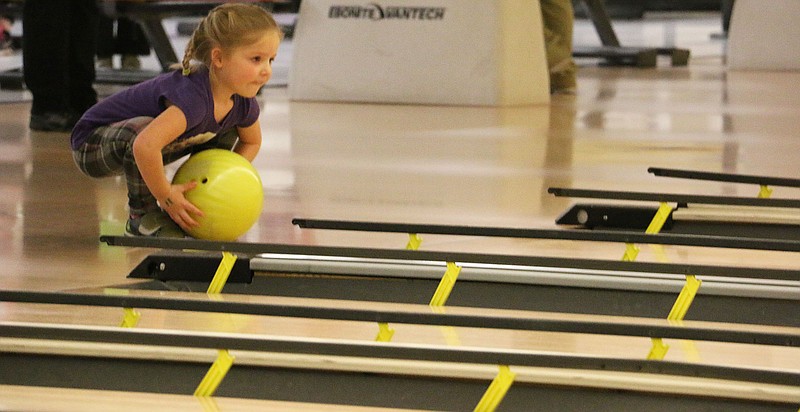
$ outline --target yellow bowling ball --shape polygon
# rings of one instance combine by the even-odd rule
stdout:
[[[197,186],[185,193],[185,197],[205,214],[201,217],[193,216],[200,225],[187,232],[191,236],[198,239],[220,241],[233,241],[248,231],[259,218],[263,205],[263,187],[259,174],[249,161],[240,155],[231,151],[220,149],[208,149],[192,155],[179,167],[173,179],[173,184],[181,184],[193,181],[197,181]]]

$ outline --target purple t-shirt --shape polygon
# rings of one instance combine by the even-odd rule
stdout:
[[[96,104],[87,111],[73,128],[71,139],[71,147],[76,150],[85,142],[94,129],[121,121],[141,116],[156,117],[167,108],[167,101],[181,109],[187,119],[187,128],[173,143],[181,142],[186,145],[195,143],[190,139],[202,134],[224,132],[236,127],[246,127],[251,125],[259,118],[259,107],[255,98],[247,98],[237,95],[233,96],[233,107],[221,123],[217,123],[214,117],[214,107],[207,69],[200,69],[185,77],[180,70],[165,73],[112,95]]]

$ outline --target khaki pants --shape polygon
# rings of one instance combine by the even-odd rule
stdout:
[[[576,83],[574,79],[576,67],[572,57],[574,13],[572,4],[572,0],[541,0],[541,7],[544,30],[544,34],[548,66],[551,76],[551,86],[574,87]],[[571,84],[554,85],[553,83],[565,81],[569,84],[571,78]],[[553,74],[557,74],[556,79]]]

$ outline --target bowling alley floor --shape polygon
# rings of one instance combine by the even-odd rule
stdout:
[[[554,95],[550,105],[499,108],[310,102],[290,101],[284,77],[291,64],[291,40],[283,44],[274,86],[265,87],[260,97],[264,144],[254,163],[263,181],[266,202],[259,221],[240,241],[303,245],[402,248],[408,239],[404,235],[298,229],[291,219],[307,218],[528,228],[557,228],[555,220],[576,200],[548,195],[548,187],[561,187],[755,197],[759,187],[656,177],[647,172],[648,166],[800,178],[800,72],[739,72],[727,70],[719,15],[715,13],[649,14],[644,20],[614,22],[622,45],[688,48],[692,52],[688,66],[674,67],[661,58],[655,68],[613,67],[595,59],[579,59],[577,95]],[[0,289],[54,291],[125,285],[128,273],[154,250],[106,246],[98,241],[100,234],[121,235],[127,218],[125,182],[119,178],[93,179],[81,175],[72,162],[67,134],[30,131],[27,126],[31,97],[25,92],[0,89]],[[310,321],[149,311],[142,316],[141,327],[294,335],[372,340],[375,327],[348,323],[326,327]],[[621,258],[625,246],[614,243],[424,235],[423,250],[607,259]],[[650,340],[606,338],[588,342],[585,336],[568,334],[549,337],[534,333],[506,331],[492,335],[465,329],[461,342],[468,344],[628,356],[632,350],[646,354]],[[800,266],[799,254],[666,245],[663,249],[643,247],[638,260],[700,264],[795,269]],[[800,372],[800,353],[796,348],[705,345],[676,347],[668,359],[778,368]],[[116,309],[0,303],[0,320],[113,326],[119,321]],[[589,21],[577,21],[575,44],[599,44]],[[397,333],[400,341],[440,344],[441,335]],[[797,189],[775,188],[774,198],[800,198]],[[117,88],[98,85],[103,95]],[[16,55],[0,62],[14,66]],[[145,67],[156,65],[152,56],[145,60]],[[186,39],[174,36],[177,45]]]

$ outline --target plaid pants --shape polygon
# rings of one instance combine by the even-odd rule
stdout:
[[[121,175],[125,174],[128,193],[128,206],[132,215],[142,215],[146,213],[159,210],[157,201],[148,188],[142,177],[133,155],[133,143],[138,134],[154,119],[149,117],[137,117],[95,129],[82,146],[73,152],[73,159],[80,170],[88,176],[97,178]],[[172,145],[165,147],[162,151],[163,164],[167,165],[183,157],[206,149],[219,148],[231,150],[234,146],[238,138],[235,129],[228,132],[215,136],[206,142],[192,146]]]

